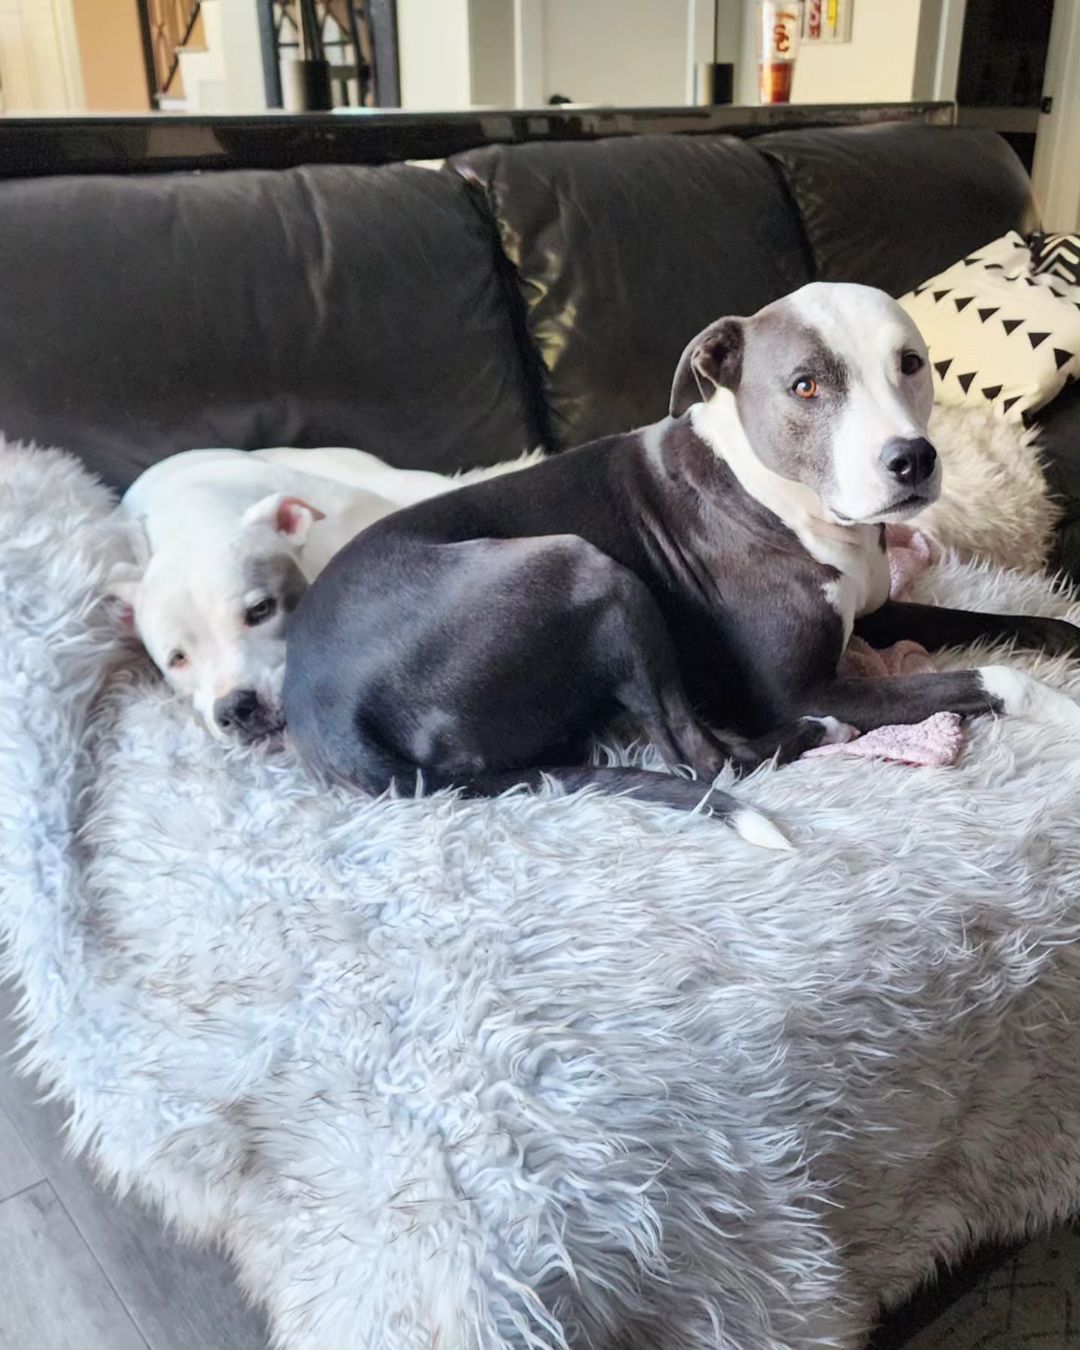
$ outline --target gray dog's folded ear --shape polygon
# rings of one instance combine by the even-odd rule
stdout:
[[[679,418],[696,402],[707,401],[717,387],[736,388],[741,374],[743,343],[743,322],[737,318],[723,318],[710,325],[693,339],[683,352],[676,370],[670,400],[670,415]]]

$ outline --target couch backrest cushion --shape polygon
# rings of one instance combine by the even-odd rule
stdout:
[[[1038,224],[1029,179],[1013,150],[997,134],[982,130],[899,123],[853,128],[814,129],[761,135],[752,143],[780,169],[801,214],[819,280],[850,281],[877,286],[897,296],[1010,230],[1026,233]]]
[[[725,136],[646,136],[581,143],[488,147],[455,157],[450,167],[480,181],[498,223],[506,253],[516,269],[526,306],[526,323],[543,365],[553,442],[566,446],[652,421],[666,412],[672,375],[685,344],[704,326],[723,314],[747,314],[810,279],[804,239],[784,186],[768,161],[743,141]]]
[[[538,441],[512,323],[511,292],[493,226],[461,179],[419,167],[325,167],[280,171],[127,178],[66,178],[0,182],[0,432],[72,449],[114,486],[124,487],[147,465],[176,450],[198,446],[357,445],[402,466],[449,469],[504,460]]]

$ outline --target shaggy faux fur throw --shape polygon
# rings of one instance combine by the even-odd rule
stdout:
[[[928,432],[939,452],[943,471],[943,489],[939,501],[916,518],[919,530],[966,558],[990,559],[1004,567],[1036,571],[1046,564],[1062,509],[1049,492],[1035,430],[1006,422],[989,407],[984,410],[937,405],[933,411]]]
[[[121,1189],[135,1188],[192,1236],[221,1239],[288,1350],[856,1350],[880,1304],[905,1296],[933,1265],[984,1238],[1015,1238],[1074,1209],[1080,1197],[1080,745],[1025,719],[979,719],[958,768],[911,769],[852,759],[813,760],[755,774],[732,789],[778,818],[799,845],[793,854],[760,851],[711,821],[598,795],[369,801],[344,791],[318,792],[288,752],[222,751],[116,636],[96,597],[117,545],[107,494],[56,452],[0,454],[0,914],[9,971],[22,981],[26,1063],[73,1103],[71,1137]],[[920,599],[1080,616],[1045,580],[947,559],[917,582]],[[1017,665],[1080,697],[1080,666],[1023,655]]]

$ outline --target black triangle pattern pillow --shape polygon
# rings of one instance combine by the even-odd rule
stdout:
[[[1051,233],[1036,231],[1029,236],[1031,275],[1052,275],[1074,286],[1080,286],[1080,233]]]
[[[1049,248],[1041,255],[1048,270],[1033,272],[1033,253],[1024,237],[1012,231],[914,288],[899,300],[919,328],[929,348],[936,402],[957,405],[993,406],[998,414],[1015,422],[1049,402],[1067,384],[1080,379],[1080,287],[1048,269],[1050,261],[1060,261],[1066,250]],[[1044,235],[1045,240],[1076,237]]]

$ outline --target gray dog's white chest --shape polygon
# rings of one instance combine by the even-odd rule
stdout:
[[[840,576],[825,583],[823,589],[829,604],[839,615],[843,624],[845,646],[850,637],[856,619],[879,608],[890,596],[890,575],[887,555],[880,542],[879,526],[855,526],[846,532],[851,539],[840,540],[833,538],[827,540],[803,539],[804,544],[817,560],[837,569]]]

